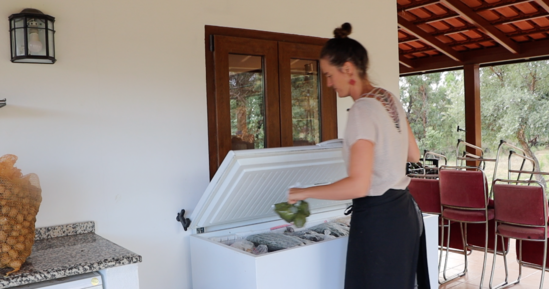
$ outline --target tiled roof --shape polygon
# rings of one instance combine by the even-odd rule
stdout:
[[[450,69],[468,64],[477,63],[482,64],[515,61],[543,57],[549,57],[549,0],[410,0],[397,0],[399,53],[401,75],[426,71]]]

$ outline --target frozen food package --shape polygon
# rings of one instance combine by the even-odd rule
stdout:
[[[298,246],[302,246],[307,244],[306,240],[295,237],[277,233],[259,233],[261,234],[250,235],[245,239],[252,242],[257,246],[262,245],[266,245],[268,248],[268,252],[271,252],[285,249]]]
[[[236,248],[240,249],[247,252],[252,252],[254,245],[252,242],[242,239],[240,239],[231,244],[230,246]]]

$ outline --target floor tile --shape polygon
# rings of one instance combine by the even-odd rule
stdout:
[[[484,251],[474,251],[468,256],[468,271],[466,275],[445,284],[439,286],[440,289],[447,289],[480,288],[480,282],[484,256]],[[539,288],[541,274],[540,270],[523,266],[521,279],[520,283],[507,288],[518,289],[535,289]],[[515,247],[515,241],[511,239],[510,250],[507,256],[508,270],[508,282],[512,282],[517,279],[519,272],[519,267],[516,256]],[[447,273],[448,278],[462,271],[464,267],[464,258],[463,254],[455,253],[450,252],[448,256]],[[493,285],[498,285],[505,280],[505,270],[503,257],[499,254],[496,258],[496,265],[494,270]],[[489,283],[492,269],[493,257],[493,253],[488,253],[486,264],[486,269],[482,288],[489,288]],[[549,276],[546,274],[543,287],[549,289]],[[442,273],[438,276],[440,281],[444,281]],[[444,263],[444,255],[442,261]]]

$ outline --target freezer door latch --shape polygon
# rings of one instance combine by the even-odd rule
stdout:
[[[191,220],[188,218],[186,218],[184,217],[185,211],[183,208],[177,215],[176,220],[181,223],[186,232],[191,223]]]

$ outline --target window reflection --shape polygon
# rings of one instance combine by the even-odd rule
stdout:
[[[319,81],[318,64],[316,60],[291,59],[291,83],[292,105],[293,146],[312,145],[319,143],[320,139],[320,126],[319,109],[320,105],[319,96]]]
[[[229,77],[230,99],[231,133],[232,150],[251,149],[257,149],[265,147],[264,141],[265,137],[264,124],[264,85],[262,61],[262,57],[258,56],[229,54]]]

